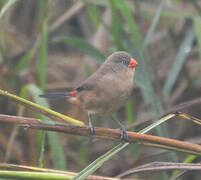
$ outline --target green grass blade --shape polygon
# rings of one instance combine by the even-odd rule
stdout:
[[[103,20],[102,20],[98,9],[97,6],[96,6],[93,4],[88,2],[88,0],[86,0],[82,1],[86,4],[85,5],[87,12],[89,18],[93,24],[96,30],[98,28],[99,24],[103,23]]]
[[[20,180],[18,179],[36,180],[68,180],[72,179],[72,176],[64,174],[58,173],[52,173],[40,172],[24,171],[11,171],[1,170],[0,173],[0,178],[4,178],[4,180],[7,179],[7,180],[9,179],[11,180],[16,179]]]
[[[56,42],[61,42],[69,44],[74,46],[78,48],[86,54],[92,57],[99,62],[104,62],[105,58],[105,56],[96,48],[89,43],[84,40],[76,38],[66,37],[58,37],[53,40]]]
[[[176,114],[168,114],[168,115],[163,117],[159,120],[152,124],[143,129],[144,130],[139,131],[139,133],[144,134],[156,127],[170,119],[176,116],[174,115]]]
[[[200,59],[201,61],[201,17],[197,18],[193,18],[194,28],[195,34],[198,42],[198,46]]]
[[[3,16],[6,12],[13,4],[17,2],[17,0],[8,0],[7,2],[3,7],[0,12],[0,22]]]
[[[129,145],[129,143],[121,143],[119,144],[104,154],[98,158],[88,166],[81,171],[79,172],[77,176],[72,179],[75,180],[83,180],[87,178],[88,176],[92,174],[99,168],[103,165],[103,163],[107,161],[120,151]],[[156,122],[140,131],[139,133],[144,134],[161,124],[175,116],[174,114],[170,114],[162,118]]]
[[[149,29],[146,35],[144,40],[143,45],[144,48],[148,45],[152,38],[156,28],[159,22],[163,9],[165,0],[161,0],[161,2],[157,10],[154,18],[150,28]]]
[[[122,143],[120,144],[119,144],[100,157],[93,162],[88,166],[80,172],[79,173],[76,177],[73,178],[73,180],[83,180],[90,175],[95,172],[98,168],[102,166],[102,164],[108,160],[114,155],[120,151],[128,145],[130,143]]]
[[[195,35],[193,29],[190,29],[187,33],[180,47],[176,57],[175,61],[172,66],[172,68],[171,68],[168,76],[165,82],[165,84],[163,88],[163,92],[164,100],[167,101],[169,97],[169,95],[175,83],[183,65],[190,50],[192,45],[195,38]]]
[[[38,166],[42,168],[43,166],[44,168],[44,158],[45,148],[45,144],[46,140],[45,142],[46,132],[44,131],[38,131],[38,140],[40,148],[39,147],[40,151],[39,160],[39,164]],[[27,85],[27,89],[28,89],[30,94],[31,94],[33,98],[36,103],[42,105],[43,103],[43,106],[46,105],[45,107],[48,107],[48,104],[43,102],[47,101],[45,99],[43,100],[39,99],[39,94],[43,92],[40,91],[40,89],[33,85],[29,85],[28,87]],[[42,119],[46,122],[47,121],[48,123],[47,119],[45,119],[46,117],[39,114],[35,115],[39,117],[36,118],[41,119]]]
[[[40,152],[38,165],[40,168],[44,167],[44,158],[45,148],[45,144],[46,140],[45,142],[46,134],[46,132],[44,131],[38,131],[38,137],[39,135],[38,141],[40,146],[39,150],[40,148]]]
[[[48,36],[47,27],[46,23],[44,23],[41,32],[41,40],[39,50],[39,62],[38,66],[39,78],[40,86],[43,91],[45,89],[46,77],[46,66],[47,50],[47,46]]]
[[[41,91],[36,85],[32,84],[31,84],[27,86],[26,86],[29,91],[29,94],[30,92],[33,98],[36,103],[47,108],[50,108],[48,103],[46,99],[45,98],[41,98],[38,96],[42,93],[42,89]]]
[[[65,170],[66,168],[66,164],[64,151],[61,144],[60,140],[58,136],[55,132],[47,132],[47,134],[51,149],[51,155],[53,160],[54,166],[54,168],[62,170]],[[39,96],[42,92],[39,88],[34,85],[29,85],[27,87],[32,95],[36,103],[37,103],[46,107],[47,108],[49,108],[49,106],[46,100],[47,99],[40,98]],[[41,147],[41,153],[44,151],[44,142],[45,136],[44,131],[41,135],[40,133],[41,143],[42,144],[43,142],[43,145]],[[48,117],[44,116],[42,116],[42,118],[46,123],[50,122],[50,119]],[[40,164],[42,164],[42,158],[41,156]],[[44,156],[43,155],[43,154],[40,155]]]
[[[20,93],[20,97],[24,98],[28,98],[27,97],[29,93],[29,92],[26,86],[23,86]],[[17,115],[19,116],[23,116],[24,108],[25,107],[19,104],[17,108]]]
[[[31,59],[32,55],[32,53],[31,52],[27,52],[24,56],[20,61],[18,65],[16,66],[14,71],[17,72],[19,72],[25,69],[29,63]]]
[[[126,107],[126,114],[128,125],[133,125],[134,123],[134,115],[133,108],[133,104],[131,99],[130,98],[127,102]]]
[[[142,49],[142,37],[140,33],[139,29],[132,15],[132,13],[130,7],[127,6],[126,1],[119,0],[115,0],[116,6],[118,8],[125,19],[126,21],[133,38],[132,37],[133,42],[135,42],[137,48]]]
[[[118,10],[115,6],[116,6],[115,1],[117,0],[110,0],[109,3],[110,1],[110,5],[112,16],[112,21],[111,32],[115,46],[116,46],[117,50],[124,50],[123,44],[122,42],[122,38],[121,31],[122,31],[120,19],[118,15],[117,9]]]
[[[191,155],[187,157],[183,162],[184,163],[191,163],[198,157],[194,155]],[[174,179],[175,179],[175,175],[176,176],[182,171],[178,170],[175,170],[173,173],[173,177],[169,180]]]
[[[48,132],[47,134],[51,149],[51,157],[53,161],[54,167],[55,169],[62,170],[66,170],[67,168],[67,163],[65,153],[60,139],[56,132]]]

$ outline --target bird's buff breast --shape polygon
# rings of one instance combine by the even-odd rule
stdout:
[[[133,88],[133,78],[134,72],[130,71],[129,70],[126,74],[125,72],[123,76],[119,75],[114,78],[111,74],[111,76],[107,76],[99,81],[98,83],[97,81],[97,88],[91,91],[85,93],[85,94],[82,98],[84,108],[88,111],[96,114],[105,115],[110,115],[117,111],[120,108],[125,104],[132,92]]]

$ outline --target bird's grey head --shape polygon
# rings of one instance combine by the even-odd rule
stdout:
[[[119,52],[116,52],[112,54],[107,58],[106,63],[109,64],[113,64],[111,65],[117,69],[127,69],[127,68],[131,69],[135,68],[138,64],[138,62],[134,59],[133,59],[131,55],[126,52],[122,51],[117,51]]]

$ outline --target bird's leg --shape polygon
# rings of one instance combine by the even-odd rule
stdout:
[[[88,118],[90,131],[91,135],[95,135],[95,130],[92,123],[91,118],[92,115],[89,113],[88,114]]]
[[[122,123],[112,116],[111,117],[120,127],[120,132],[121,130],[120,135],[120,140],[128,142],[127,141],[129,140],[128,135],[126,131],[126,129],[124,125]]]
[[[121,133],[120,131],[120,139],[123,141],[128,142],[129,140],[128,133],[127,135],[126,129],[123,125],[120,129]]]

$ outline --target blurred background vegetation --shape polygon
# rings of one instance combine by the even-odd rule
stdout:
[[[38,97],[41,92],[62,91],[75,87],[97,69],[107,56],[118,50],[128,51],[140,64],[137,70],[135,80],[135,88],[132,96],[124,108],[115,115],[131,130],[137,131],[145,127],[180,103],[201,97],[201,2],[194,0],[124,0],[85,0],[81,1],[69,0],[9,0],[0,0],[1,13],[0,18],[0,88],[29,99],[43,105],[48,106],[57,111],[87,123],[87,116],[84,110],[63,100],[51,101],[49,105]],[[25,129],[5,123],[0,123],[0,162],[6,162],[26,165],[68,170],[78,171],[113,147],[117,143],[95,139],[92,143],[86,138],[53,133],[45,133]],[[130,145],[127,149],[119,153],[101,167],[96,173],[105,176],[114,176],[139,165],[154,161],[166,161],[183,162],[187,156],[180,153],[170,153],[166,151],[134,145]],[[188,141],[200,144],[200,129],[196,124],[176,118],[150,133],[157,135]],[[30,111],[9,102],[7,98],[0,97],[0,113],[5,114],[18,115],[30,117],[37,117],[49,121],[46,117],[34,114]],[[109,118],[101,117],[96,117],[94,124],[101,127],[119,128]],[[171,177],[171,173],[165,175],[156,173],[151,177],[149,173],[142,173],[136,178],[143,179],[158,179]],[[196,105],[182,110],[197,117],[201,117],[200,105]],[[185,177],[186,179],[200,177],[200,172],[195,174],[188,173]]]

